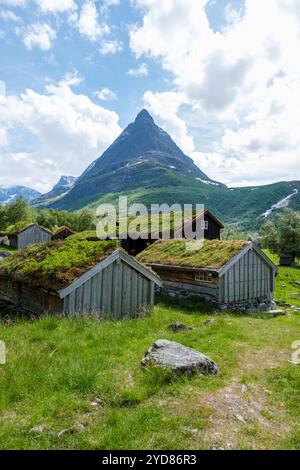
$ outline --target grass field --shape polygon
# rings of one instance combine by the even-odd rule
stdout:
[[[300,313],[288,309],[286,315],[273,318],[267,315],[239,316],[211,311],[207,305],[194,303],[177,304],[160,300],[151,315],[137,320],[117,322],[46,317],[41,319],[3,319],[0,323],[0,340],[5,341],[7,349],[7,364],[0,366],[0,448],[6,449],[300,449],[300,367],[290,363],[293,342],[300,339]],[[154,340],[163,338],[177,341],[201,351],[214,359],[222,369],[220,377],[178,377],[167,371],[142,371],[140,363],[145,351]],[[300,307],[300,289],[295,282],[300,281],[300,269],[281,269],[277,282],[276,298]],[[167,327],[173,321],[180,321],[192,327],[192,331],[173,333]]]

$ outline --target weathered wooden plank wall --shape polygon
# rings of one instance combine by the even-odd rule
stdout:
[[[46,232],[37,226],[32,226],[17,235],[17,244],[16,248],[22,249],[31,244],[40,243],[45,243],[49,241],[51,241],[51,234]]]
[[[90,279],[65,297],[63,310],[66,314],[73,315],[77,313],[100,313],[104,316],[112,316],[117,319],[128,317],[136,316],[142,311],[144,307],[152,306],[154,302],[154,283],[122,261],[117,260]]]
[[[228,271],[220,279],[220,301],[225,303],[232,302],[238,302],[242,301],[253,300],[270,296],[274,291],[273,278],[274,274],[272,268],[257,254],[253,251],[249,251]]]

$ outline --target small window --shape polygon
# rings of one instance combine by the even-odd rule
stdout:
[[[203,220],[202,222],[201,220],[201,229],[204,230],[208,230],[208,221]]]
[[[206,282],[210,283],[214,280],[213,279],[212,273],[202,272],[199,272],[195,273],[195,280],[199,282]]]

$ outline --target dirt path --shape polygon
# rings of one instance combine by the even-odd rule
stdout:
[[[203,436],[205,442],[209,448],[222,449],[238,449],[243,447],[243,441],[247,442],[247,446],[256,449],[265,449],[267,444],[270,448],[270,439],[274,446],[288,434],[289,430],[288,421],[284,407],[279,404],[275,407],[269,403],[271,392],[251,379],[251,374],[260,375],[269,369],[276,368],[288,361],[290,352],[286,351],[280,352],[268,348],[246,354],[242,356],[239,362],[241,366],[239,372],[226,387],[214,393],[206,392],[200,395],[201,402],[210,408],[211,413],[208,419],[208,426],[205,430]],[[243,383],[245,376],[249,377],[249,383]]]

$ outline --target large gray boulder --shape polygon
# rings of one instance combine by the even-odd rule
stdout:
[[[207,375],[214,375],[219,373],[220,369],[214,361],[196,350],[184,346],[178,343],[165,340],[158,340],[153,343],[153,345],[147,352],[141,363],[145,367],[154,367],[159,366],[173,369],[178,372],[190,375],[196,372]]]

